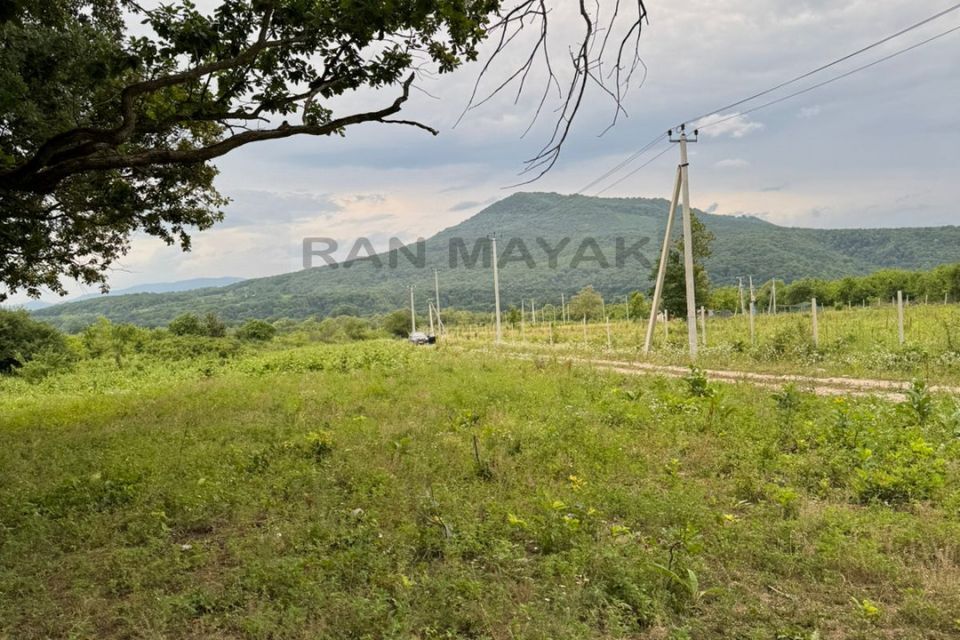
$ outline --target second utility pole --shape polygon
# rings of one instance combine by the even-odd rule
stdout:
[[[669,259],[671,234],[678,198],[682,196],[682,222],[685,283],[689,351],[691,359],[697,358],[697,310],[695,296],[695,286],[692,229],[692,221],[689,196],[687,145],[688,139],[685,132],[685,125],[680,125],[680,138],[674,139],[672,130],[668,132],[670,141],[680,145],[680,163],[678,167],[675,186],[667,221],[664,243],[662,248],[653,301],[644,348],[645,355],[650,350],[655,323],[663,288],[667,261]],[[698,132],[694,131],[694,139],[690,142],[696,142]]]

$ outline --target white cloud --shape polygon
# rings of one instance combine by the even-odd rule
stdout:
[[[750,163],[746,160],[739,158],[729,158],[721,160],[713,165],[717,168],[726,169],[736,169],[750,166]]]
[[[815,117],[819,115],[822,111],[822,107],[819,105],[813,105],[813,106],[801,108],[799,112],[798,117],[806,119]]]
[[[723,114],[715,113],[698,120],[695,124],[695,128],[699,129],[701,134],[711,138],[726,136],[741,138],[754,131],[764,129],[764,124],[752,121],[745,115],[738,113]]]

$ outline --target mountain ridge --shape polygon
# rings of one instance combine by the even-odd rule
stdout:
[[[540,193],[517,193],[495,203],[455,225],[443,229],[425,241],[423,267],[413,267],[402,254],[395,269],[389,267],[389,252],[355,260],[348,265],[324,266],[240,282],[219,288],[178,293],[125,295],[64,304],[37,311],[35,315],[70,329],[103,315],[117,321],[129,321],[150,326],[162,325],[183,311],[219,313],[228,322],[254,318],[303,318],[316,315],[373,315],[409,305],[408,285],[416,285],[421,306],[432,295],[434,267],[440,273],[442,306],[481,310],[492,309],[491,276],[481,265],[450,267],[451,249],[456,240],[475,250],[490,233],[497,233],[501,262],[511,241],[526,248],[537,265],[531,270],[521,258],[501,267],[501,292],[504,306],[519,305],[521,299],[559,302],[561,292],[569,296],[589,283],[610,298],[649,287],[650,264],[654,262],[662,240],[668,202],[661,198],[601,198]],[[715,284],[731,284],[739,276],[751,275],[760,283],[774,276],[787,282],[803,277],[831,278],[864,274],[884,268],[927,269],[948,262],[960,262],[960,226],[887,229],[813,229],[779,226],[755,216],[726,216],[694,210],[716,237],[707,267]],[[618,268],[586,261],[570,266],[578,247],[592,239],[613,265],[617,243],[642,243],[641,260],[630,259]],[[566,238],[570,239],[555,268],[550,268],[539,241],[554,249]]]

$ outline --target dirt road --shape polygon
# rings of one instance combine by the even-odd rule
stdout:
[[[807,376],[792,374],[773,374],[714,369],[703,369],[704,373],[709,380],[731,383],[745,383],[765,388],[780,389],[787,384],[794,384],[800,389],[823,395],[873,395],[895,400],[903,399],[910,382],[860,378]],[[502,356],[525,359],[552,359],[590,365],[600,369],[631,375],[659,375],[677,378],[689,375],[690,371],[688,367],[655,364],[631,361],[580,357],[567,355],[517,352],[499,352]],[[960,386],[935,385],[930,387],[930,392],[960,395]]]

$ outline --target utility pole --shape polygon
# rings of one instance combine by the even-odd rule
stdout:
[[[491,237],[492,249],[492,256],[494,283],[495,307],[495,340],[496,344],[500,344],[502,336],[501,327],[501,318],[500,297],[499,286],[498,263],[498,257],[496,245],[496,238],[494,233]]]
[[[438,271],[435,267],[434,271],[435,279],[435,308],[438,326],[443,334],[444,333],[443,326],[440,315],[440,301],[439,288]]]
[[[415,302],[414,301],[414,287],[411,285],[409,288],[410,294],[411,316],[411,334],[416,332]]]
[[[751,345],[755,345],[755,323],[756,301],[756,297],[754,287],[752,280],[752,275],[749,279],[750,306],[749,311],[749,320]]]
[[[643,352],[646,356],[650,350],[660,305],[665,272],[673,226],[674,216],[680,194],[680,187],[681,173],[678,166],[670,207],[668,211],[664,240],[661,251],[651,308],[650,316],[646,333]],[[665,327],[667,326],[665,317]]]
[[[690,207],[687,142],[697,142],[699,132],[694,130],[694,139],[688,139],[684,124],[679,127],[679,137],[675,139],[673,130],[668,131],[669,142],[680,143],[680,156],[674,192],[668,217],[667,226],[656,283],[650,323],[648,329],[644,349],[645,354],[649,352],[655,320],[653,320],[659,306],[669,249],[670,237],[678,199],[682,195],[682,226],[688,339],[690,358],[695,359],[697,355],[698,342],[697,331],[697,311],[695,299],[695,286],[692,229],[692,219]]]

